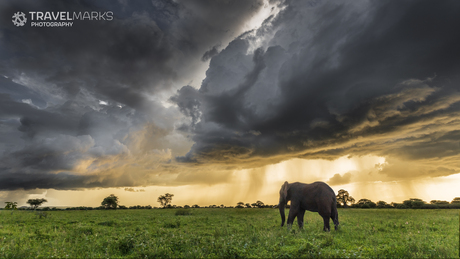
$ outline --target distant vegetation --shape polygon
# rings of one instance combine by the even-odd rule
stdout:
[[[356,204],[354,198],[350,196],[348,192],[342,189],[343,190],[339,190],[337,197],[337,207],[341,207],[362,208],[385,208],[408,209],[460,209],[460,197],[454,198],[451,202],[438,200],[433,200],[428,203],[422,200],[417,198],[413,198],[406,200],[401,203],[388,203],[384,201],[379,201],[376,203],[368,199],[360,199]]]
[[[216,205],[200,206],[196,204],[192,205],[193,206],[187,205],[182,206],[172,205],[172,198],[174,194],[167,193],[158,197],[158,201],[162,207],[153,207],[149,205],[144,206],[138,205],[128,207],[123,205],[119,205],[119,198],[112,194],[104,199],[99,207],[88,207],[84,206],[74,207],[69,207],[65,209],[61,209],[54,207],[37,208],[43,203],[48,201],[45,199],[30,199],[26,202],[32,206],[25,209],[25,207],[17,208],[17,202],[5,202],[8,204],[5,207],[6,210],[16,209],[21,210],[42,210],[46,211],[65,210],[90,210],[113,209],[172,209],[205,208],[274,208],[278,205],[268,205],[259,200],[253,203],[238,202],[235,206]],[[368,199],[361,199],[356,202],[354,198],[345,190],[341,189],[336,196],[338,208],[354,208],[365,209],[370,208],[385,209],[460,209],[460,197],[454,198],[451,202],[440,200],[431,200],[429,203],[417,198],[411,198],[400,203],[380,201],[374,202]],[[290,208],[288,204],[286,208]]]

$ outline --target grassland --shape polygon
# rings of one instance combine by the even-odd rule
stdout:
[[[82,211],[51,211],[41,214],[31,211],[0,212],[0,258],[96,258],[111,257],[153,258],[170,257],[194,258],[198,257],[227,258],[291,258],[308,257],[321,258],[348,257],[355,258],[360,257],[423,258],[429,257],[444,258],[454,258],[459,256],[459,210],[339,209],[341,229],[327,233],[322,232],[322,220],[317,213],[306,213],[306,225],[301,232],[295,225],[290,229],[280,227],[279,212],[275,209],[190,209],[191,215],[176,215],[178,209],[157,209],[155,210],[104,210]]]

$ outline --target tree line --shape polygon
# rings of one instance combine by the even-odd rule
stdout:
[[[346,190],[340,189],[336,197],[338,208],[377,208],[416,209],[460,209],[460,197],[454,198],[451,202],[439,200],[432,200],[428,203],[418,198],[412,198],[401,203],[389,203],[382,201],[374,202],[368,199],[360,199],[357,203],[355,200]],[[119,198],[113,194],[110,195],[103,199],[100,207],[89,207],[83,206],[66,208],[65,210],[81,210],[114,209],[133,209],[182,208],[186,209],[191,208],[274,208],[278,205],[268,205],[259,200],[253,203],[238,202],[236,206],[212,205],[202,207],[196,204],[191,206],[190,205],[178,206],[171,204],[174,194],[167,193],[164,195],[160,195],[157,200],[161,207],[153,207],[149,205],[145,206],[137,205],[128,207],[119,204]],[[5,210],[37,210],[44,203],[48,201],[42,198],[40,199],[30,199],[26,202],[31,206],[27,208],[17,208],[17,202],[6,202]],[[50,210],[63,210],[56,208],[45,207],[41,209],[45,211]],[[289,204],[285,207],[289,208]]]
[[[337,207],[346,208],[380,208],[413,209],[460,209],[460,197],[454,198],[451,202],[439,200],[432,200],[428,203],[420,199],[416,198],[412,198],[405,200],[401,203],[397,203],[393,202],[389,203],[382,201],[374,202],[368,199],[360,199],[357,203],[352,196],[349,195],[348,191],[341,189],[338,193],[336,197],[337,201]]]

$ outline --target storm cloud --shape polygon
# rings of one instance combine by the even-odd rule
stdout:
[[[164,1],[157,0],[131,3],[72,1],[19,1],[0,3],[0,190],[67,189],[110,187],[131,187],[158,185],[217,184],[229,181],[233,169],[257,168],[293,158],[333,160],[345,156],[381,156],[387,159],[371,176],[381,175],[388,180],[451,175],[459,172],[460,107],[459,76],[460,61],[458,1],[352,2],[322,1]],[[10,19],[16,11],[113,11],[114,19],[110,21],[79,21],[69,28],[15,27]],[[344,184],[360,178],[354,173],[333,176],[330,183]]]
[[[177,103],[184,114],[192,117],[192,125],[183,128],[193,133],[194,145],[189,153],[178,160],[186,162],[236,164],[251,167],[297,157],[311,159],[335,159],[342,156],[370,154],[387,157],[402,157],[407,161],[424,161],[424,170],[410,173],[411,177],[437,174],[458,173],[460,169],[455,161],[459,159],[459,80],[458,75],[460,52],[455,43],[460,39],[460,34],[455,25],[460,21],[454,10],[460,6],[454,1],[439,3],[420,1],[371,3],[364,1],[341,3],[331,1],[299,2],[286,1],[281,12],[268,18],[259,29],[241,35],[211,60],[206,79],[198,91],[184,86],[172,100],[189,100]],[[447,166],[442,171],[437,170],[440,162]]]
[[[162,184],[164,180],[148,180],[149,176],[168,171],[168,163],[174,156],[183,154],[188,151],[191,144],[184,134],[174,131],[176,120],[181,117],[179,110],[164,104],[170,95],[187,82],[195,80],[196,67],[203,65],[201,58],[209,48],[229,41],[242,32],[246,21],[263,7],[263,2],[255,0],[242,2],[186,1],[181,2],[161,1],[126,3],[78,1],[65,2],[43,1],[21,1],[1,3],[0,62],[0,141],[0,189],[6,190],[44,188],[66,189],[123,186],[134,186],[151,183]],[[12,15],[19,11],[26,13],[33,11],[54,12],[58,11],[79,12],[93,11],[113,13],[114,20],[93,20],[75,21],[72,27],[55,28],[41,28],[28,26],[16,27],[11,21]],[[131,163],[128,169],[124,163]]]

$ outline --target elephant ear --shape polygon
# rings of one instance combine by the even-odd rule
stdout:
[[[289,185],[287,181],[286,180],[282,187],[282,193],[284,197],[283,196],[283,200],[286,200],[287,198],[287,192],[289,188]]]

